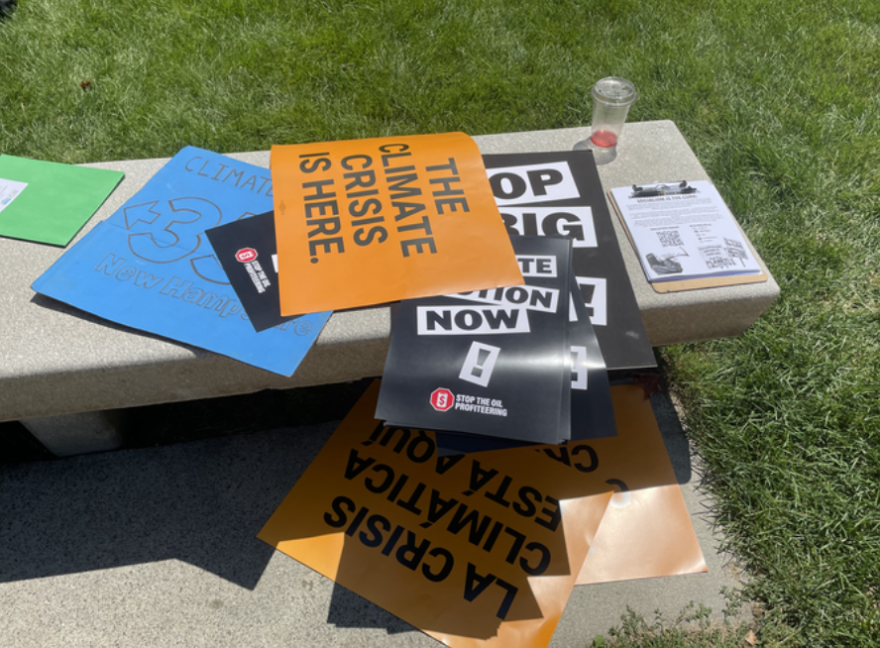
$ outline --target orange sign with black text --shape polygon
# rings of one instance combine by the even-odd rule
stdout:
[[[522,284],[523,279],[495,202],[477,144],[463,132],[273,146],[270,159],[274,198],[281,315],[291,315],[372,305],[405,299]]]
[[[388,427],[373,417],[379,392],[378,380],[367,390],[257,536],[288,555],[364,597],[453,648],[543,648],[549,644],[574,585],[707,571],[703,557],[652,409],[640,385],[618,386],[611,388],[619,436],[558,445],[543,445],[441,457],[432,432]]]
[[[615,491],[596,534],[590,541],[590,552],[577,579],[578,585],[643,578],[707,572],[707,567],[668,453],[650,402],[644,395],[644,389],[637,385],[620,385],[611,388],[618,436],[571,442],[565,445],[543,445],[480,453],[483,460],[500,466],[513,461],[550,462],[557,470],[582,476],[586,487],[595,489],[598,482]],[[546,466],[542,463],[542,469],[535,472],[534,486],[545,488],[543,477]],[[560,499],[571,494],[559,490],[558,484],[551,492]]]
[[[609,485],[575,471],[560,470],[555,462],[542,460],[533,453],[492,453],[439,458],[432,432],[387,427],[373,418],[379,385],[375,382],[345,419],[260,532],[261,539],[450,646],[458,648],[539,648],[549,644],[611,496]]]

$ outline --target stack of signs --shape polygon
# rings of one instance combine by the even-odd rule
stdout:
[[[571,440],[584,440],[616,436],[616,426],[609,386],[609,377],[606,363],[575,277],[573,274],[570,283],[569,333],[572,367],[571,392]]]
[[[371,139],[272,147],[272,176],[275,183],[275,212],[226,224],[207,233],[257,332],[316,309],[356,307],[457,290],[473,290],[523,283],[491,191],[479,151],[473,141],[462,133]]]
[[[268,170],[208,151],[187,146],[162,167],[146,184],[114,214],[96,226],[32,284],[35,291],[112,321],[222,354],[282,375],[292,375],[330,316],[328,312],[308,315],[258,334],[252,326],[205,234],[205,230],[267,211],[272,208],[272,185]]]
[[[259,533],[260,539],[412,624],[447,645],[459,648],[541,648],[548,645],[575,582],[579,584],[707,571],[706,566],[650,404],[640,386],[618,386],[611,389],[620,433],[618,437],[558,446],[545,445],[468,455],[443,456],[432,431],[387,427],[373,418],[380,386],[375,382],[352,410]]]
[[[475,142],[462,132],[281,146],[272,147],[270,164],[275,190],[274,208],[280,285],[280,313],[285,316],[318,311],[359,307],[446,293],[522,284],[522,279],[490,188],[483,162]]]
[[[403,301],[396,311],[376,416],[391,425],[467,433],[528,443],[560,443],[574,438],[615,435],[615,430],[607,376],[599,348],[583,307],[576,298],[571,273],[571,240],[560,237],[515,237],[512,242],[526,285]],[[489,449],[496,446],[484,439],[444,436],[442,446],[459,450]],[[581,394],[573,400],[572,386]]]
[[[483,156],[491,187],[508,233],[513,237],[520,235],[563,235],[573,240],[573,270],[598,338],[607,367],[612,377],[622,377],[635,371],[653,368],[656,364],[626,268],[594,160],[590,151],[487,155]]]
[[[373,385],[349,414],[259,533],[259,538],[448,645],[458,648],[539,648],[549,644],[610,499],[610,487],[600,479],[567,469],[531,450],[441,458],[431,432],[387,427],[373,419],[379,385]]]

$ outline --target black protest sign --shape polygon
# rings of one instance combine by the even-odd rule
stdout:
[[[568,334],[571,356],[570,440],[577,441],[616,436],[617,432],[608,376],[600,347],[576,283],[572,276],[570,292]],[[531,444],[525,441],[443,431],[435,432],[438,446],[445,455],[488,451],[520,447]],[[563,404],[563,414],[567,410]]]
[[[395,318],[376,417],[400,426],[459,431],[540,443],[557,443],[569,437],[568,416],[561,417],[563,405],[569,404],[571,363],[567,339],[571,248],[570,240],[559,237],[518,237],[512,240],[525,285],[400,302]]]
[[[276,265],[276,240],[273,212],[267,212],[208,230],[206,233],[219,261],[231,283],[255,330],[259,332],[295,319],[295,316],[281,316]]]
[[[569,335],[572,360],[571,404],[571,440],[583,440],[615,436],[617,431],[608,375],[601,348],[574,277],[572,277],[570,294]]]
[[[573,243],[573,270],[601,347],[608,370],[614,375],[655,367],[656,363],[635,298],[591,151],[483,155],[484,161],[495,198],[508,232],[513,238],[524,235],[569,237]]]
[[[617,435],[609,381],[599,345],[573,276],[571,280],[568,329],[571,355],[571,382],[570,415],[571,440],[580,441]],[[435,435],[440,452],[449,456],[457,454],[488,451],[521,447],[530,443],[523,441],[445,431],[437,431]]]

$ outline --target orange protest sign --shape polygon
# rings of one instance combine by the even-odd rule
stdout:
[[[638,386],[618,386],[611,389],[619,436],[593,440],[590,444],[597,457],[598,472],[617,492],[613,497],[591,546],[591,550],[577,581],[578,585],[621,580],[704,572],[708,569],[649,400],[644,397],[644,390]]]
[[[371,305],[404,299],[523,284],[523,280],[491,190],[479,150],[471,138],[460,132],[277,146],[272,147],[270,161],[274,195],[281,315],[291,315]]]
[[[432,432],[390,428],[373,419],[378,393],[377,382],[365,393],[258,535],[261,539],[451,646],[459,648],[498,647],[527,648],[547,645],[562,613],[611,495],[606,484],[558,468],[550,461],[534,461],[534,454],[438,457]],[[557,492],[567,492],[578,497],[557,499]]]
[[[678,485],[667,485],[616,494],[608,508],[591,546],[591,550],[577,579],[579,585],[673,575],[702,573],[708,570]]]
[[[649,400],[645,399],[643,387],[623,384],[611,388],[618,436],[569,443],[565,445],[544,445],[475,454],[502,471],[522,462],[530,462],[536,470],[534,484],[560,499],[584,492],[585,486],[594,489],[603,484],[615,491],[595,538],[590,538],[590,552],[576,582],[584,584],[708,571]],[[547,482],[545,461],[552,467],[553,481]],[[579,475],[587,482],[576,480]]]

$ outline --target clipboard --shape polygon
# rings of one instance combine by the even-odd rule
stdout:
[[[708,288],[732,286],[767,282],[768,277],[763,267],[760,273],[753,273],[738,275],[730,275],[655,282],[648,281],[647,276],[645,278],[654,291],[661,294]],[[607,196],[621,224],[634,251],[638,254],[637,248],[634,242],[630,231],[611,190],[607,190]],[[748,239],[743,232],[743,239],[748,242]],[[735,223],[742,233],[739,222]]]

